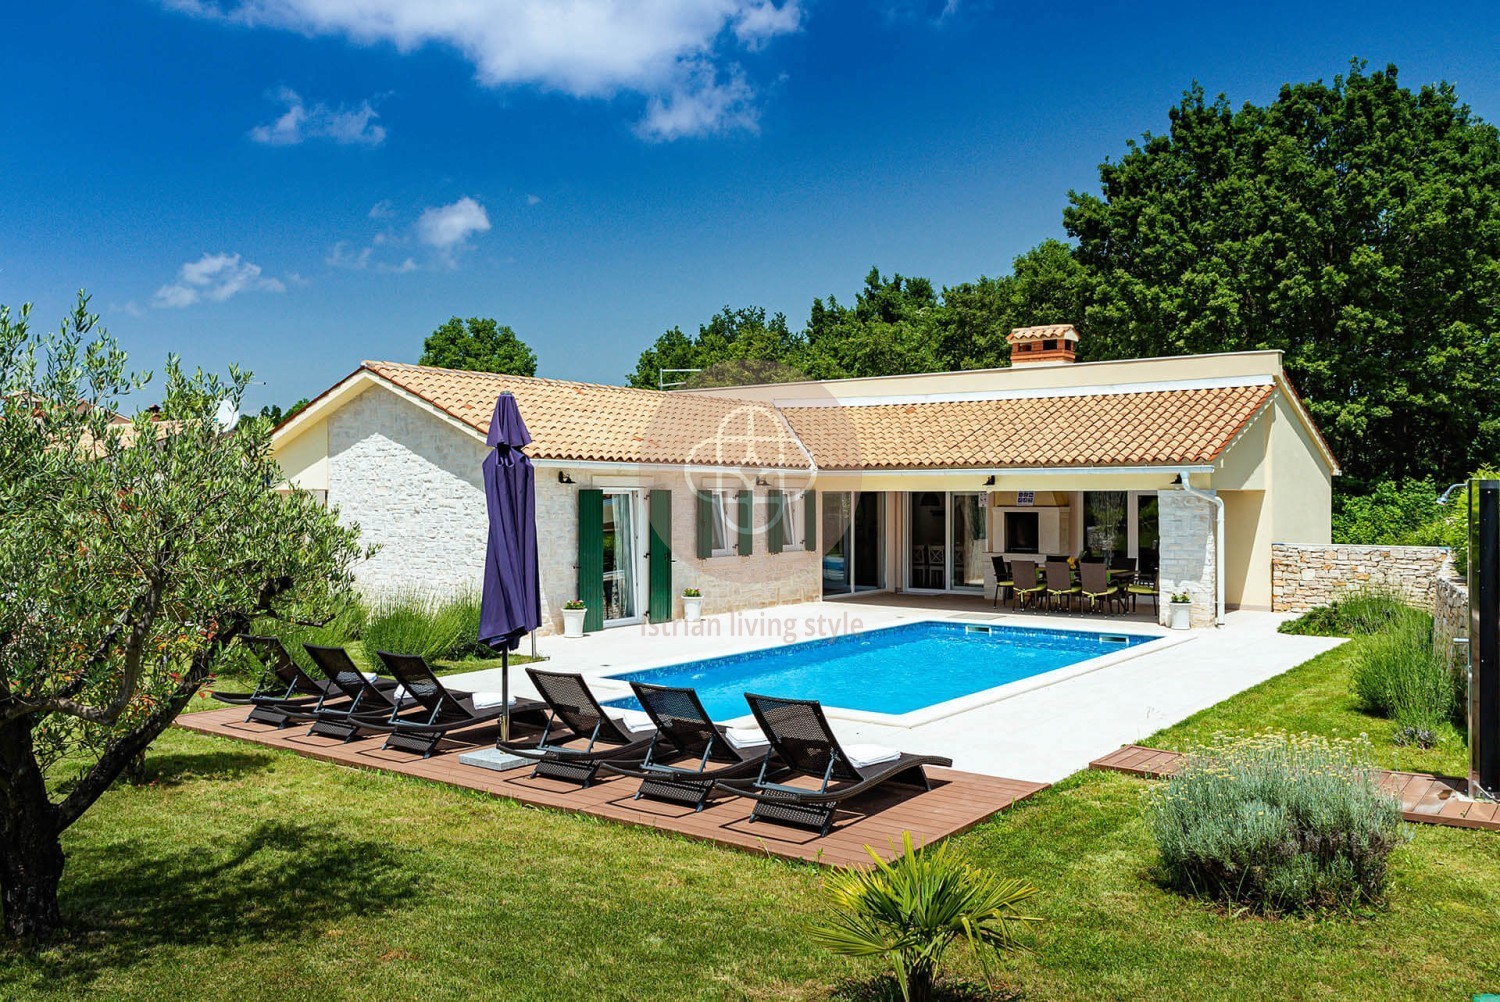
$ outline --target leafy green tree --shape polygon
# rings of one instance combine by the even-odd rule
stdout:
[[[726,306],[691,336],[676,327],[664,332],[639,358],[635,370],[626,376],[629,386],[656,389],[665,372],[665,382],[683,382],[686,387],[783,381],[804,378],[799,367],[804,347],[803,337],[790,331],[784,314],[769,315],[762,307],[733,308]],[[664,372],[671,369],[695,371]]]
[[[16,317],[0,306],[0,513],[0,575],[6,594],[0,605],[0,908],[6,933],[14,939],[45,940],[61,925],[56,889],[65,864],[59,836],[81,817],[214,675],[234,640],[259,616],[306,619],[323,615],[349,586],[351,564],[358,554],[356,534],[305,492],[267,489],[281,479],[264,421],[239,434],[223,434],[215,418],[220,400],[239,402],[249,375],[231,368],[228,380],[185,370],[169,357],[159,421],[143,409],[128,426],[110,420],[148,378],[127,374],[125,356],[89,311],[82,293],[75,311],[55,335],[32,336],[25,306]]]
[[[853,305],[847,308],[830,295],[826,303],[821,298],[813,301],[806,333],[806,368],[815,378],[841,378],[885,375],[896,373],[934,371],[946,367],[940,353],[941,305],[929,279],[905,277],[897,273],[888,279],[872,267]]]
[[[1124,157],[1101,165],[1101,195],[1071,193],[1063,216],[1081,264],[1092,273],[1081,352],[1092,359],[1275,348],[1355,485],[1425,476],[1451,482],[1500,451],[1500,341],[1500,134],[1473,115],[1447,83],[1403,89],[1394,67],[1368,74],[1357,61],[1346,78],[1284,86],[1270,105],[1232,108],[1223,96],[1210,103],[1196,85],[1171,112],[1168,132],[1131,143]]]
[[[536,376],[537,359],[533,350],[508,326],[498,325],[493,318],[472,317],[465,321],[455,315],[427,337],[419,364],[446,368],[527,376]]]

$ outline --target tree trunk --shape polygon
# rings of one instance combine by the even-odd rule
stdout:
[[[49,939],[61,926],[57,892],[64,865],[57,810],[48,798],[44,777],[34,757],[30,718],[23,718],[0,725],[0,908],[5,932],[11,939],[34,942]]]

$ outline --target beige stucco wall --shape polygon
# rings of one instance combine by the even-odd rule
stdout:
[[[295,438],[277,443],[274,452],[286,482],[303,489],[315,491],[327,491],[329,484],[328,455],[328,426],[326,420],[319,420],[304,430]]]
[[[1265,491],[1231,490],[1217,492],[1225,507],[1225,599],[1227,607],[1266,610],[1271,607],[1271,526],[1270,509]]]
[[[1268,485],[1272,507],[1273,542],[1299,544],[1318,544],[1331,542],[1331,513],[1332,473],[1321,457],[1321,450],[1286,396],[1278,393],[1275,398],[1270,443],[1270,477]]]

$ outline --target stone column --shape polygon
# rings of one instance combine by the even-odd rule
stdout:
[[[1167,624],[1170,599],[1173,593],[1187,591],[1192,597],[1191,622],[1194,628],[1209,628],[1215,626],[1217,614],[1215,533],[1215,508],[1210,502],[1178,490],[1159,491],[1160,566],[1158,579],[1160,620],[1163,625]]]

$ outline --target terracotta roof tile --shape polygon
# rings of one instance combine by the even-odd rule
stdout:
[[[1067,467],[1202,464],[1215,459],[1274,393],[1271,385],[1140,392],[838,407],[784,408],[787,420],[823,470],[946,468]]]
[[[780,415],[772,405],[724,397],[455,370],[387,362],[365,362],[366,369],[430,403],[483,434],[487,432],[496,397],[503,390],[512,391],[534,441],[526,452],[534,458],[804,469],[809,463]]]
[[[534,458],[805,469],[805,446],[824,470],[861,470],[940,468],[1071,467],[1200,464],[1214,460],[1272,396],[1274,386],[1264,385],[943,402],[776,408],[770,404],[725,397],[443,369],[397,363],[367,362],[364,367],[484,434],[497,396],[503,389],[513,392],[534,440],[527,450]]]
[[[1079,340],[1079,334],[1073,325],[1064,323],[1017,328],[1011,330],[1008,336],[1008,341],[1012,344],[1023,341],[1031,341],[1063,338],[1065,335],[1072,334],[1071,340]]]

